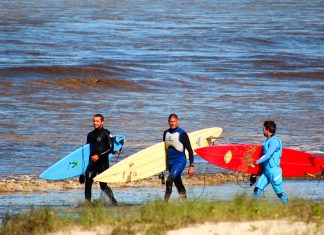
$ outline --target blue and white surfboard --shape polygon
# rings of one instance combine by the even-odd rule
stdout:
[[[77,149],[60,160],[43,172],[39,177],[43,179],[50,180],[61,180],[78,176],[84,173],[89,163],[90,151],[90,146],[91,145],[87,144]],[[116,152],[121,150],[126,139],[125,135],[112,135],[113,137],[114,151]],[[114,153],[111,153],[107,156],[110,158],[114,156]]]

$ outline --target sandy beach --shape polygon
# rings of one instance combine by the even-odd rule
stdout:
[[[263,220],[261,221],[239,222],[227,222],[211,223],[207,222],[203,224],[200,224],[183,228],[176,230],[169,231],[166,235],[198,235],[196,234],[213,235],[217,234],[220,235],[228,235],[232,234],[239,235],[254,235],[265,234],[269,235],[290,234],[298,235],[298,234],[319,235],[324,234],[324,226],[316,227],[316,224],[313,223],[295,222],[283,220]]]
[[[319,227],[314,223],[308,223],[296,221],[280,220],[262,220],[260,221],[238,222],[220,222],[216,223],[210,222],[206,222],[202,224],[197,224],[190,226],[178,229],[168,231],[166,235],[195,235],[199,234],[210,235],[229,235],[233,234],[238,235],[277,235],[281,234],[290,235],[301,235],[305,234],[310,235],[324,235],[324,227],[323,225]],[[110,234],[113,230],[113,228],[109,226],[99,226],[90,230],[84,230],[80,227],[76,227],[69,230],[51,233],[48,235],[97,235]],[[142,232],[135,233],[138,235],[144,234],[143,230]]]

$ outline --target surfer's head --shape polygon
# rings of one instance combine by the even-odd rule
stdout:
[[[268,120],[264,122],[264,135],[265,137],[269,137],[275,134],[276,130],[276,123],[274,121]]]
[[[179,123],[178,116],[175,114],[173,113],[169,115],[168,121],[170,129],[175,129],[177,128]]]
[[[99,129],[103,127],[104,121],[104,116],[101,114],[95,114],[93,117],[93,126],[95,129]]]

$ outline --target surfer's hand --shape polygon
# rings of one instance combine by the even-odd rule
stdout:
[[[253,168],[257,166],[253,163],[249,165],[251,166],[249,167]]]
[[[191,176],[195,175],[194,174],[194,167],[189,167],[188,171],[188,175]]]
[[[99,156],[97,155],[93,155],[92,157],[91,155],[91,159],[94,163],[95,162],[99,159]]]

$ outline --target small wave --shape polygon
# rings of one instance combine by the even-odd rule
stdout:
[[[298,79],[307,79],[320,80],[324,80],[324,71],[314,71],[310,72],[272,72],[259,74],[262,76],[272,77],[276,78],[287,79],[291,78]]]
[[[4,78],[17,77],[23,77],[22,81],[23,80],[28,80],[29,77],[39,78],[44,76],[54,78],[65,76],[86,78],[87,77],[101,76],[102,77],[110,76],[115,76],[123,74],[128,70],[116,66],[100,65],[92,65],[90,66],[42,66],[20,67],[16,67],[4,68],[0,69],[0,77]]]
[[[97,91],[98,89],[121,90],[128,90],[130,91],[145,92],[149,90],[143,86],[139,85],[137,82],[124,80],[120,79],[110,78],[65,78],[63,79],[59,79],[43,80],[31,81],[27,83],[30,84],[39,85],[47,87],[55,86],[65,90],[74,91]]]
[[[270,40],[265,38],[249,37],[241,37],[237,38],[232,38],[225,41],[228,43],[234,44],[237,43],[245,45],[254,45],[268,46],[274,43],[274,42]]]
[[[12,86],[12,82],[8,81],[0,81],[0,87],[1,89],[5,89],[7,87]]]
[[[215,79],[211,78],[201,77],[194,77],[193,80],[199,82],[215,82]]]

